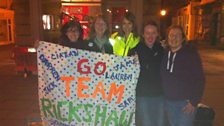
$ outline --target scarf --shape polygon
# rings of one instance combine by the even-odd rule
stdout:
[[[99,48],[101,50],[103,47],[108,41],[108,38],[107,40],[105,36],[104,38],[100,39],[95,38],[94,40],[96,44]]]

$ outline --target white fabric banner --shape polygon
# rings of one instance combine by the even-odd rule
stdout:
[[[39,103],[41,112],[41,116],[44,126],[121,126],[131,126],[135,125],[135,91],[140,69],[139,63],[137,57],[124,57],[99,53],[76,49],[45,42],[40,42],[37,52],[38,56],[38,71],[39,93]]]

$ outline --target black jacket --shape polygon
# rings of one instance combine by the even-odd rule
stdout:
[[[83,42],[84,41],[70,42],[68,39],[68,38],[63,37],[65,38],[61,37],[59,40],[59,44],[63,46],[70,47],[70,48],[83,49],[85,48],[85,46]]]
[[[140,75],[138,81],[137,88],[136,92],[137,96],[145,97],[146,96],[159,96],[163,94],[163,91],[161,83],[160,71],[160,67],[163,55],[164,55],[163,47],[161,46],[159,42],[155,42],[152,48],[148,48],[144,42],[140,42],[136,48],[135,49],[138,55],[140,63]]]

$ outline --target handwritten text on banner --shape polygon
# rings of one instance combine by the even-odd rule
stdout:
[[[38,49],[38,69],[39,91],[39,101],[42,120],[45,126],[95,126],[93,125],[101,126],[131,126],[135,125],[134,112],[135,114],[135,90],[139,73],[139,63],[136,57],[123,57],[99,53],[91,52],[88,51],[65,47],[51,43],[41,42],[41,43]]]

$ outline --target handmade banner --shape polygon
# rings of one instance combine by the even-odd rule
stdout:
[[[139,63],[137,57],[124,57],[99,53],[76,49],[45,42],[40,42],[40,46],[38,48],[38,65],[39,97],[39,103],[41,112],[41,116],[44,126],[131,126],[135,125],[135,91],[138,77],[140,70]]]

